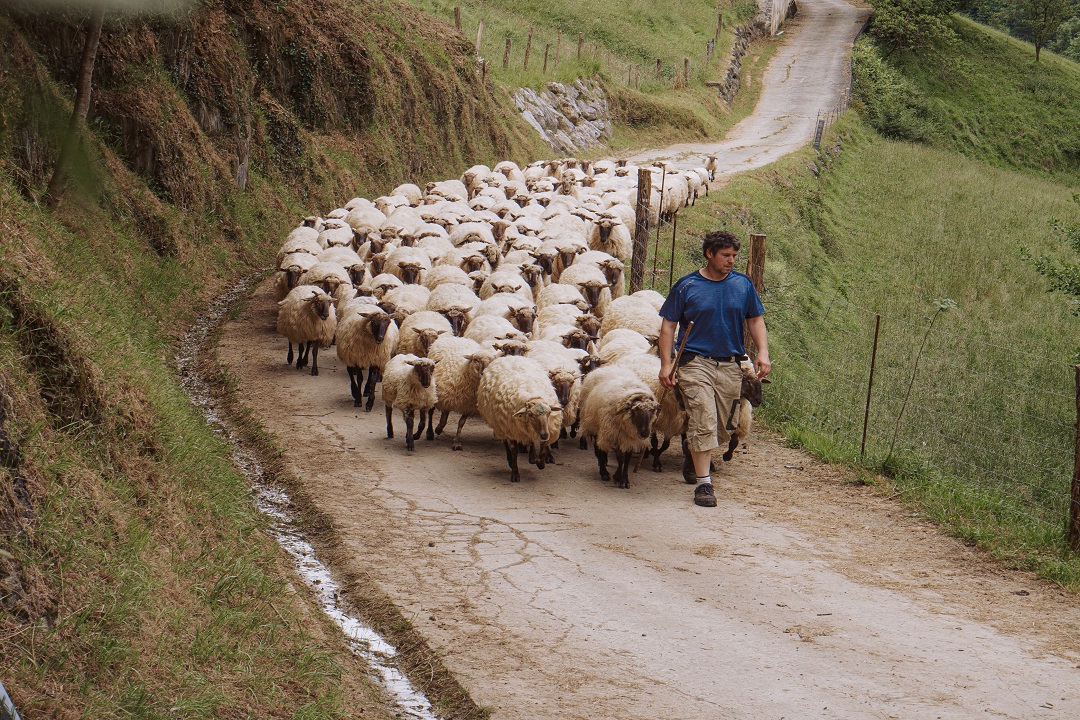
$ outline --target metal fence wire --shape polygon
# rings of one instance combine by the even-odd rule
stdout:
[[[860,458],[867,467],[889,467],[906,481],[934,485],[928,496],[938,517],[952,516],[964,508],[976,525],[1025,524],[1054,542],[1062,542],[1068,527],[1077,424],[1075,367],[1067,362],[961,335],[948,313],[934,319],[932,307],[924,323],[881,314],[875,354],[875,337],[879,313],[851,302],[845,288],[828,291],[798,283],[774,281],[765,267],[763,293],[774,370],[762,412],[768,423],[783,431],[815,436],[843,458]],[[655,227],[651,230],[643,286],[666,294],[673,280],[704,265],[698,238],[680,237],[672,243],[673,227],[663,224],[657,241]],[[746,254],[742,251],[737,269],[748,272]],[[875,372],[867,412],[872,362]]]

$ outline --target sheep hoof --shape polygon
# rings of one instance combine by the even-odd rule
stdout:
[[[587,450],[588,448],[587,438],[583,437],[579,440],[579,449],[583,450]]]
[[[454,451],[461,451],[463,450],[462,446],[458,443],[455,443],[452,447],[453,452]]]

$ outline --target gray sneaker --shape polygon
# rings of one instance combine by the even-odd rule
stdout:
[[[706,507],[716,507],[717,503],[714,493],[713,486],[709,483],[701,483],[695,488],[694,495],[694,503],[699,506]]]

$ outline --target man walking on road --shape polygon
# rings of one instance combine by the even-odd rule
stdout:
[[[660,312],[662,324],[658,345],[662,364],[659,379],[664,387],[675,388],[674,365],[675,329],[680,326],[679,344],[683,341],[689,321],[695,324],[681,357],[677,383],[688,413],[687,439],[696,477],[694,504],[705,507],[716,507],[716,502],[710,475],[711,452],[729,438],[738,421],[742,374],[739,362],[745,355],[743,332],[744,321],[758,350],[755,366],[761,379],[771,371],[762,303],[748,275],[732,270],[741,244],[739,239],[726,230],[706,233],[703,243],[704,267],[679,279],[672,288]]]

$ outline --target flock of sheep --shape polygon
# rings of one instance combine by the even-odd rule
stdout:
[[[543,469],[561,438],[579,436],[582,449],[592,440],[602,479],[609,480],[607,453],[616,455],[615,485],[627,488],[630,459],[651,450],[655,471],[671,439],[685,433],[686,417],[675,392],[662,392],[656,346],[663,296],[651,290],[625,295],[624,267],[631,257],[638,169],[611,163],[564,159],[519,166],[512,162],[470,168],[459,179],[429,183],[425,190],[408,183],[373,201],[357,197],[322,218],[310,217],[290,232],[277,257],[278,332],[289,338],[287,362],[306,367],[318,375],[318,350],[335,344],[338,358],[347,368],[354,405],[371,411],[380,381],[388,437],[394,437],[393,410],[402,412],[408,451],[422,433],[430,440],[443,431],[451,412],[460,415],[452,448],[461,451],[461,431],[469,417],[480,416],[504,444],[512,481],[519,481],[518,452],[527,448],[530,462]],[[710,168],[675,172],[659,167],[653,180],[652,224],[694,202],[713,176]],[[747,391],[725,460],[750,431],[752,390]],[[743,372],[749,379],[754,369],[747,362]]]

